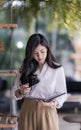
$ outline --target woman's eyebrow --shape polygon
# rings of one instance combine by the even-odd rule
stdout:
[[[40,51],[44,50],[44,48],[40,50]]]
[[[45,48],[39,50],[39,51],[43,51],[44,49]],[[36,52],[34,53],[38,52],[38,50],[37,50],[33,52]]]

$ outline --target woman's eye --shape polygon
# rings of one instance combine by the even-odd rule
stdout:
[[[40,52],[43,53],[44,53],[44,51]]]

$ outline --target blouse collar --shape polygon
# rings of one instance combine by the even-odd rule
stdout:
[[[48,64],[45,62],[41,70],[41,72],[38,68],[35,73],[35,74],[40,75],[44,74],[48,67]]]

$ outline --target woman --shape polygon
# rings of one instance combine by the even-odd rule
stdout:
[[[24,98],[25,99],[20,111],[19,122],[18,126],[18,130],[59,130],[58,124],[58,120],[57,111],[56,109],[62,107],[63,104],[67,97],[67,93],[66,86],[64,71],[62,66],[56,62],[54,56],[53,56],[49,46],[48,42],[44,36],[40,34],[32,34],[28,40],[26,48],[25,57],[23,62],[18,71],[17,77],[15,83],[13,92],[16,99],[18,100],[22,98]],[[53,100],[49,102],[44,102],[43,100],[39,100],[35,98],[46,98],[56,93],[56,92],[61,93],[65,92],[66,94],[54,99]]]

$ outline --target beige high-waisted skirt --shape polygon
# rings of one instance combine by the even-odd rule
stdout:
[[[48,106],[44,106],[41,102],[34,99],[33,100],[31,99],[25,99],[25,100],[21,108],[19,117],[18,130],[59,130],[58,125],[58,117],[56,109]]]

